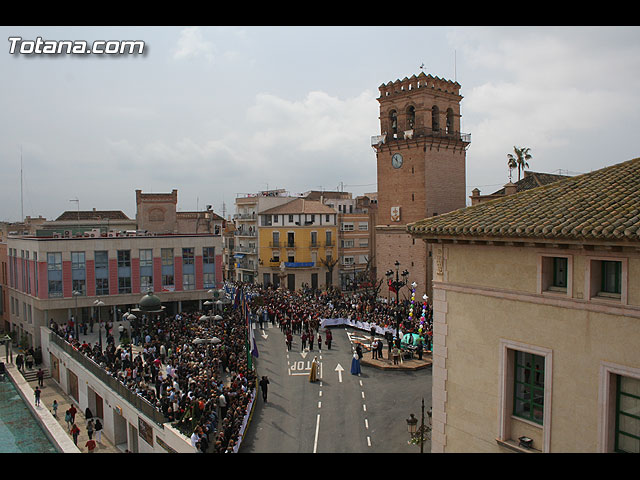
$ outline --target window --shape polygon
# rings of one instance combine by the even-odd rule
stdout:
[[[294,215],[288,215],[288,222],[290,223],[294,223]]]
[[[567,286],[567,258],[559,257],[553,257],[553,279],[552,286],[557,288],[566,290]]]
[[[194,263],[194,249],[193,247],[189,247],[187,248],[183,248],[182,251],[183,265],[193,265]]]
[[[394,134],[397,134],[398,129],[397,112],[394,110],[392,110],[389,115],[391,132]]]
[[[341,230],[344,231],[353,231],[354,229],[354,224],[352,223],[344,223],[344,221],[341,225]]]
[[[617,261],[602,261],[601,272],[601,282],[600,293],[615,294],[620,295],[621,291],[621,262]]]
[[[195,275],[193,274],[183,274],[183,289],[186,290],[194,290],[195,288]]]
[[[640,379],[617,375],[616,382],[615,430],[615,441],[614,450],[617,452],[634,453],[640,453]]]
[[[72,270],[79,269],[84,269],[85,267],[85,252],[71,252],[71,256]]]
[[[162,287],[174,287],[174,257],[172,248],[161,248],[161,273]]]
[[[131,266],[131,262],[130,251],[128,250],[118,250],[117,253],[117,264],[119,268],[122,267],[129,267]]]
[[[314,247],[318,245],[317,234],[317,232],[316,231],[312,231],[310,235],[311,235],[311,240],[310,238],[311,246]]]
[[[344,255],[342,264],[345,265],[352,265],[356,262],[354,262],[354,257],[352,256],[345,256]]]
[[[450,134],[454,133],[454,115],[453,111],[451,108],[447,109],[446,118],[446,134]]]
[[[514,389],[513,415],[532,421],[539,424],[543,423],[544,401],[544,370],[545,366],[544,357],[526,352],[515,351]]]
[[[123,294],[131,293],[131,257],[130,250],[117,250],[118,286],[118,293]]]
[[[572,283],[573,255],[548,255],[542,254],[539,258],[538,266],[541,270],[539,273],[538,293],[564,294],[568,297],[572,297]]]
[[[85,259],[85,252],[71,252],[72,280],[72,289],[75,294],[86,295],[86,282]]]
[[[272,247],[279,247],[279,232],[275,231],[276,232],[272,232]]]
[[[499,414],[497,443],[511,450],[518,450],[518,438],[525,435],[533,439],[532,449],[543,452],[550,452],[551,434],[550,422],[552,414],[552,387],[553,351],[547,348],[501,338],[500,343],[499,381],[500,389],[497,406]]]
[[[140,278],[140,283],[141,291],[144,292],[148,292],[149,290],[153,290],[153,276],[151,275],[142,275],[141,273]]]
[[[368,231],[368,222],[360,222],[358,226],[359,231]]]
[[[627,304],[627,293],[628,258],[620,258],[602,257],[600,258],[592,258],[588,263],[590,270],[588,273],[589,286],[587,291],[591,300],[595,299],[609,301],[614,300],[623,304]]]
[[[174,260],[173,253],[173,249],[171,248],[162,248],[161,251],[161,261],[163,266],[173,266]]]
[[[440,131],[439,122],[439,109],[435,104],[432,108],[432,130],[436,132]]]
[[[346,240],[342,240],[342,248],[353,248],[354,246],[354,240],[352,239],[348,239]]]
[[[214,264],[215,262],[215,247],[203,247],[203,264],[206,265]]]
[[[328,229],[325,233],[326,246],[328,247],[333,246],[332,239],[332,232],[329,230]]]
[[[213,272],[207,272],[203,273],[203,284],[204,288],[211,288],[215,287],[215,273]]]
[[[414,128],[415,122],[415,107],[411,106],[407,109],[407,129],[410,130]]]
[[[142,249],[139,251],[140,257],[140,267],[153,267],[152,249]]]
[[[139,253],[140,263],[139,261],[140,275],[140,288],[141,292],[145,293],[153,289],[153,249],[140,249]]]
[[[62,280],[62,255],[59,251],[55,253],[47,253],[48,286],[48,293],[49,297],[62,297],[63,293]]]
[[[118,277],[118,293],[122,294],[127,293],[131,293],[131,278],[129,277]]]
[[[94,256],[94,261],[96,289],[96,295],[109,295],[108,263],[108,251],[95,251]]]

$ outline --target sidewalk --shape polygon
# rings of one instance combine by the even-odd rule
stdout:
[[[38,383],[37,379],[33,381],[27,381],[15,365],[6,362],[6,358],[2,355],[0,360],[4,361],[8,372],[12,377],[17,386],[23,393],[30,405],[35,411],[35,416],[39,419],[41,424],[62,447],[65,453],[89,453],[85,445],[88,440],[84,411],[80,411],[78,404],[72,400],[70,396],[64,393],[52,378],[45,378],[41,387],[40,406],[34,406],[35,399],[34,391]],[[78,411],[75,418],[76,424],[80,430],[77,443],[77,450],[73,443],[73,437],[69,432],[65,419],[65,412],[73,403]],[[103,430],[101,442],[97,442],[95,432],[92,439],[96,440],[97,446],[92,453],[122,453],[105,435]],[[58,403],[57,418],[53,417],[52,408],[54,398]],[[14,362],[17,352],[13,351]],[[30,370],[37,372],[37,367]],[[30,372],[25,366],[25,372]]]
[[[422,360],[418,359],[417,355],[410,359],[406,359],[400,358],[398,365],[394,365],[391,357],[391,360],[385,350],[383,359],[372,359],[372,353],[370,352],[365,352],[361,361],[361,365],[365,365],[387,370],[417,370],[428,367],[432,365],[432,357],[431,353],[424,353]]]

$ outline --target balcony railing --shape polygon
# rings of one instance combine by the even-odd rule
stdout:
[[[392,140],[397,140],[414,138],[427,137],[447,138],[449,139],[458,140],[464,143],[471,143],[471,134],[458,132],[449,132],[444,129],[433,129],[425,127],[422,127],[393,134],[376,135],[371,137],[371,145],[373,146],[387,143]]]
[[[271,241],[273,242],[269,242],[269,247],[274,248],[297,248],[295,242],[282,241]]]
[[[257,237],[257,232],[255,231],[249,231],[236,230],[233,235],[238,236],[253,237]]]
[[[241,253],[256,254],[257,252],[257,248],[255,247],[241,246],[236,246],[234,251],[237,253]]]
[[[72,347],[68,342],[53,332],[50,332],[49,338],[51,342],[55,344],[104,384],[136,409],[140,411],[159,426],[163,428],[168,421],[160,411],[147,400],[128,388],[116,378],[109,374],[101,367],[91,359]]]
[[[257,218],[257,214],[254,213],[250,214],[245,213],[241,214],[234,214],[234,217],[232,217],[236,220],[256,220]]]

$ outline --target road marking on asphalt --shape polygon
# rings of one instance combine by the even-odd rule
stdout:
[[[318,435],[320,420],[320,414],[318,414],[317,417],[316,427],[314,443],[313,453],[316,453],[317,451]]]

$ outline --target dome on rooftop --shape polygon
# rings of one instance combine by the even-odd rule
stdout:
[[[140,311],[145,312],[161,312],[163,309],[160,298],[154,295],[152,291],[148,291],[140,300],[138,306]]]

